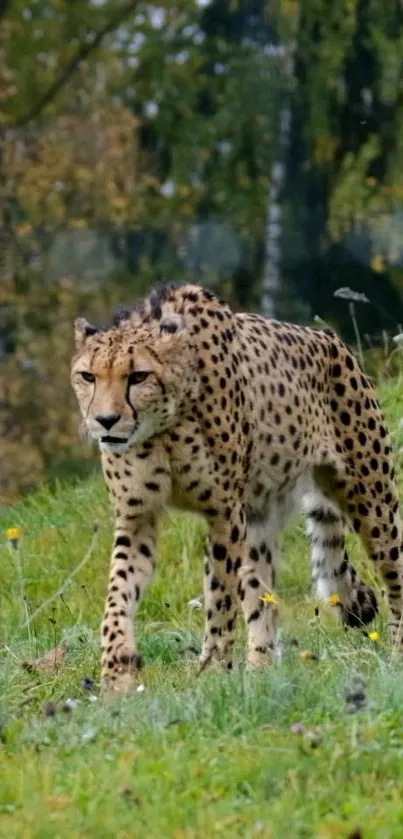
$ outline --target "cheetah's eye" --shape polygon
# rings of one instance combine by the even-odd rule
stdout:
[[[84,380],[85,381],[89,383],[94,383],[95,381],[95,375],[87,371],[81,371],[80,374],[81,376]]]
[[[144,382],[149,375],[149,371],[135,371],[128,375],[128,383],[129,387],[133,385],[136,385]]]

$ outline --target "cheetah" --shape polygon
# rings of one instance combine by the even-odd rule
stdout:
[[[134,686],[141,663],[132,624],[141,598],[155,570],[158,521],[167,504],[203,515],[209,527],[209,545],[204,566],[205,628],[199,670],[216,660],[231,669],[237,614],[242,611],[247,629],[247,664],[253,668],[268,664],[276,651],[277,623],[276,573],[279,563],[279,534],[295,505],[303,512],[311,542],[312,577],[321,598],[337,595],[341,619],[348,626],[362,626],[373,620],[378,608],[374,591],[358,577],[345,549],[345,530],[349,527],[357,533],[388,588],[390,638],[395,648],[402,648],[402,532],[389,436],[372,385],[347,347],[334,332],[269,320],[255,314],[236,313],[210,290],[192,284],[160,286],[131,310],[121,310],[112,326],[99,330],[80,317],[75,324],[76,349],[71,376],[87,434],[100,446],[103,472],[116,519],[108,592],[101,634],[103,687],[122,692]]]

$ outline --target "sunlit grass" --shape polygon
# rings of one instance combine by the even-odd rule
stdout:
[[[139,644],[146,663],[143,676],[146,690],[120,702],[102,702],[98,697],[99,655],[98,631],[106,588],[113,522],[101,479],[95,478],[78,485],[40,491],[14,510],[1,513],[0,708],[0,836],[45,839],[87,837],[202,839],[213,837],[310,837],[347,837],[360,830],[365,839],[403,836],[403,783],[401,769],[403,753],[403,667],[390,656],[386,636],[384,612],[370,629],[376,636],[341,629],[331,605],[317,603],[310,590],[308,548],[300,521],[294,521],[282,540],[285,560],[278,591],[282,630],[282,660],[266,672],[251,675],[244,670],[243,632],[239,630],[235,671],[230,675],[211,673],[196,679],[196,665],[204,614],[188,604],[202,593],[203,523],[170,512],[163,525],[158,573],[142,604],[138,621]],[[68,655],[58,673],[38,676],[26,671],[22,665],[61,641],[68,643]],[[403,443],[400,419],[403,414],[401,387],[388,384],[383,387],[383,401],[393,427],[395,449]],[[364,563],[360,545],[352,538],[349,545],[355,562],[371,580],[374,571]],[[23,624],[68,581],[61,595],[50,601],[28,628]],[[7,528],[20,529],[18,550],[6,536]],[[80,700],[77,706],[65,708],[66,699]],[[85,557],[80,573],[71,575]]]

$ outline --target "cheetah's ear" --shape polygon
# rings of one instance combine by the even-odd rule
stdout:
[[[78,318],[75,322],[75,336],[76,348],[79,349],[81,348],[87,338],[97,333],[98,329],[89,323],[86,319],[82,318]]]
[[[179,314],[175,313],[171,313],[163,317],[160,322],[160,336],[167,336],[178,333],[184,331],[185,325],[183,318]]]

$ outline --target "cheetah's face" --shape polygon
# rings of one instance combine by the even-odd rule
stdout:
[[[77,352],[72,365],[72,382],[83,418],[85,428],[91,438],[99,443],[101,450],[123,453],[133,444],[143,442],[173,426],[178,415],[193,395],[195,381],[187,332],[178,322],[140,325],[128,321],[116,328],[103,332],[98,332],[83,319],[76,321],[76,340]]]

